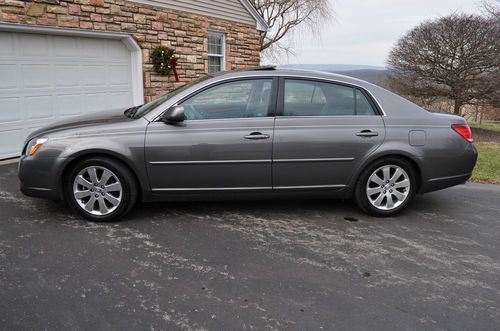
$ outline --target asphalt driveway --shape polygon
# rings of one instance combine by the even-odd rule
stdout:
[[[417,197],[410,209],[397,218],[377,219],[362,215],[352,203],[339,200],[159,203],[139,205],[124,222],[112,224],[89,223],[75,216],[62,204],[25,197],[19,192],[16,165],[0,165],[0,329],[153,329],[270,330],[279,329],[358,330],[498,330],[500,320],[500,186],[469,184]]]

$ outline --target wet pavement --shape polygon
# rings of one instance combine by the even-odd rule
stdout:
[[[89,223],[70,212],[64,204],[24,197],[19,191],[15,164],[0,165],[0,329],[68,329],[117,330],[140,329],[163,330],[277,330],[290,329],[305,330],[498,330],[500,317],[500,185],[469,184],[417,197],[409,209],[396,218],[375,219],[362,214],[351,201],[331,200],[304,200],[217,202],[195,202],[139,204],[124,222],[107,224]]]

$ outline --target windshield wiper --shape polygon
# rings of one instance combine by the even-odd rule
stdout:
[[[137,106],[131,107],[127,109],[124,111],[124,115],[129,118],[133,118],[135,115],[137,111],[143,105],[139,105]]]

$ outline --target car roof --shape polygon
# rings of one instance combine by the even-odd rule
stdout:
[[[220,72],[207,75],[207,78],[199,83],[192,86],[174,99],[175,102],[185,96],[190,94],[199,89],[221,81],[240,78],[265,77],[291,77],[327,80],[336,83],[342,83],[362,88],[369,93],[382,111],[383,115],[408,117],[406,116],[420,117],[424,116],[428,113],[417,105],[402,97],[374,84],[355,78],[339,74],[327,72],[300,69],[280,68],[273,66],[262,66],[260,67],[248,68],[237,70]],[[145,118],[151,120],[160,114],[160,112],[153,112],[153,115],[146,115]]]
[[[393,116],[414,114],[414,116],[425,115],[426,111],[422,112],[422,108],[408,100],[379,86],[363,80],[336,73],[301,69],[282,68],[278,68],[274,66],[264,66],[262,67],[250,68],[219,73],[213,76],[216,82],[217,78],[222,79],[250,77],[272,77],[276,76],[285,77],[291,77],[315,79],[327,80],[333,82],[351,85],[362,88],[370,94],[384,114]]]
[[[288,68],[279,68],[273,65],[266,65],[268,66],[263,66],[240,69],[212,74],[212,77],[217,78],[239,77],[256,76],[299,76],[313,78],[328,79],[355,85],[364,84],[374,85],[365,81],[355,78],[335,73],[329,72]]]

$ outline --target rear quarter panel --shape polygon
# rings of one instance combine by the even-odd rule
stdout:
[[[384,117],[386,128],[386,141],[376,154],[398,154],[397,149],[412,159],[419,168],[421,183],[419,192],[422,193],[461,183],[470,177],[473,168],[477,157],[474,146],[459,135],[451,127],[452,123],[465,123],[464,119],[458,116],[429,113],[423,111],[422,115],[416,118],[412,117],[396,117],[392,116]],[[422,131],[425,139],[420,139]],[[418,134],[412,135],[416,130]]]

